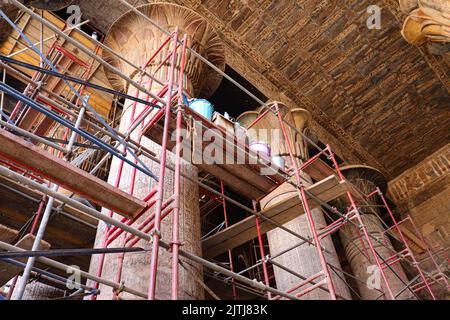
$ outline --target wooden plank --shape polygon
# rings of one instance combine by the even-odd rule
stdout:
[[[213,164],[211,165],[194,163],[198,168],[214,176],[235,191],[254,200],[259,200],[276,188],[280,183],[284,182],[283,178],[278,176],[267,176],[261,175],[260,171],[263,165],[257,164],[237,164],[235,160],[235,164]],[[202,118],[205,126],[209,129],[214,129],[223,134],[223,145],[218,145],[219,148],[223,148],[224,163],[227,154],[236,160],[236,151],[232,155],[226,146],[226,132],[221,128],[210,122]],[[146,136],[158,144],[162,144],[162,130],[163,132],[162,119],[146,132]],[[201,142],[201,149],[195,137],[191,140],[192,146],[192,150],[196,158],[201,159],[205,158],[204,152],[205,147],[220,140]],[[169,135],[170,137],[175,129],[174,121],[171,121],[169,128]],[[168,148],[173,149],[174,145],[174,141],[168,141]],[[194,115],[192,110],[186,109],[186,113]],[[184,121],[183,126],[186,130],[187,126]],[[202,117],[198,115],[194,116],[198,118]],[[248,152],[248,145],[246,149]]]
[[[244,180],[248,182],[255,187],[263,191],[266,195],[272,187],[273,188],[276,184],[265,176],[260,173],[254,171],[246,165],[240,164],[224,164],[219,166],[223,167],[229,174],[237,176]]]
[[[240,178],[232,174],[225,170],[219,165],[201,165],[200,168],[206,172],[214,176],[219,178],[224,184],[243,195],[252,199],[258,199],[264,196],[266,193],[257,188],[256,186],[251,184],[247,181]]]
[[[245,243],[256,237],[257,233],[255,223],[255,217],[251,216],[212,236],[202,241],[203,255],[209,259]],[[297,192],[291,192],[284,199],[276,204],[268,207],[261,212],[265,216],[272,219],[278,223],[283,224],[305,213]],[[335,176],[331,176],[307,188],[307,190],[322,201],[328,202],[344,194],[347,190],[347,182],[339,182]],[[261,228],[263,234],[277,227],[261,218]],[[309,204],[312,209],[319,207],[321,205],[316,201],[309,199]],[[286,189],[286,185],[282,185],[273,192],[279,192],[279,188]]]
[[[309,165],[310,166],[305,167],[303,171],[314,180],[316,181],[320,181],[331,175],[334,172],[332,168],[326,164],[323,160],[319,159],[317,159]]]
[[[264,200],[261,201],[262,213],[265,217],[273,219],[281,223],[284,223],[304,213],[298,194],[295,190],[294,187],[289,184],[285,183],[274,191],[274,193],[281,195],[277,197],[277,203],[272,204],[270,203],[264,204]],[[235,230],[228,231],[228,237],[233,237],[238,236],[242,233],[250,231],[248,229],[255,227],[254,217],[250,217],[232,226]],[[326,193],[337,184],[337,180],[330,177],[308,188],[308,191],[312,192],[315,195]],[[210,239],[210,245],[217,245],[226,239],[218,237],[215,239]],[[312,208],[313,201],[309,200]],[[332,193],[330,197],[335,196]],[[265,198],[271,198],[270,195]],[[265,221],[263,218],[262,223]],[[330,183],[331,180],[334,183]]]
[[[68,190],[80,195],[102,206],[112,210],[117,213],[130,218],[135,217],[145,206],[144,202],[114,187],[94,176],[65,161],[54,156],[40,148],[10,133],[3,129],[0,129],[0,155],[11,161],[19,164]]]
[[[10,187],[37,200],[41,199],[45,195],[40,192],[18,183],[17,182],[4,177],[0,177],[0,183]],[[81,211],[68,205],[64,205],[64,211],[77,218],[83,221],[92,225],[97,225],[99,221],[98,219],[88,215]],[[63,204],[62,202],[55,198],[53,208],[57,208]]]
[[[22,272],[22,267],[17,266],[0,261],[0,287],[4,285],[8,282],[14,277],[18,274]],[[17,242],[16,246],[26,250],[31,250],[34,242],[35,236],[28,233],[27,235],[18,242]],[[44,241],[41,241],[40,250],[50,250],[50,244]],[[27,258],[16,259],[21,262],[26,263]]]
[[[401,230],[406,239],[405,240],[407,241],[409,246],[412,251],[417,254],[421,254],[425,252],[426,250],[426,244],[425,244],[411,231],[404,225],[400,225],[399,227]],[[393,226],[392,231],[400,240],[400,235],[395,227],[394,228]]]
[[[19,233],[18,231],[7,227],[2,225],[0,225],[0,241],[10,243],[15,240]]]

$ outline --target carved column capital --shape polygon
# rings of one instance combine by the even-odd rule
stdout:
[[[206,58],[222,71],[225,67],[224,50],[222,41],[211,25],[202,17],[195,12],[179,5],[168,3],[155,3],[137,7],[138,10],[147,16],[159,26],[167,31],[174,31],[177,25],[180,29],[180,34],[188,34],[188,46]],[[147,20],[133,11],[129,11],[117,19],[111,27],[105,40],[105,44],[136,65],[143,66],[167,38],[165,34]],[[222,76],[188,52],[185,72],[189,82],[185,89],[191,89],[194,96],[209,97],[219,86]],[[105,50],[103,54],[104,59],[126,74],[132,76],[136,75],[136,70],[131,66]],[[126,87],[121,78],[109,71],[105,70],[107,77],[114,88],[124,91]],[[166,48],[155,58],[153,63],[148,68],[149,73],[156,68],[167,56],[169,52]],[[156,75],[164,82],[166,73],[163,67],[161,72]]]
[[[450,42],[450,2],[447,0],[400,0],[400,10],[404,13],[408,15],[403,25],[402,34],[406,41],[412,44],[419,45],[427,41],[441,43],[445,43]]]
[[[303,133],[307,127],[311,119],[311,115],[308,110],[300,108],[291,109],[286,105],[280,102],[271,102],[267,104],[274,112],[269,112],[256,123],[251,129],[249,133],[249,137],[250,141],[255,141],[259,140],[264,141],[270,145],[272,152],[272,156],[283,156],[289,161],[289,156],[287,144],[282,133],[281,125],[278,116],[275,112],[275,104],[278,106],[278,110],[281,114],[283,119],[288,123],[296,128],[298,132]],[[285,124],[286,132],[289,138],[295,156],[301,160],[308,159],[308,154],[302,136],[295,131],[291,126]],[[266,108],[261,107],[256,110],[243,113],[237,119],[243,127],[247,128],[260,116],[266,111]]]
[[[341,168],[341,171],[348,181],[354,184],[362,191],[366,193],[372,192],[378,186],[383,193],[386,194],[388,186],[386,177],[378,170],[372,167],[364,165],[350,165]]]

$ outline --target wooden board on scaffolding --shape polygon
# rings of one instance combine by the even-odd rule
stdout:
[[[19,233],[18,231],[7,227],[3,225],[0,225],[0,241],[4,242],[11,243],[16,239]]]
[[[417,236],[414,232],[410,230],[404,225],[400,224],[399,227],[401,231],[405,237],[411,250],[416,254],[422,254],[427,251],[426,250],[426,244],[420,239]],[[390,232],[394,233],[397,238],[400,238],[400,234],[398,232],[396,228],[392,228]]]
[[[0,287],[4,285],[17,275],[22,272],[23,268],[18,266],[13,265],[5,262],[0,261]],[[31,250],[34,242],[35,236],[30,234],[28,234],[17,242],[16,246],[25,250]],[[50,250],[50,244],[44,241],[41,241],[40,250]],[[17,260],[23,263],[27,263],[27,258],[22,258]],[[1,239],[4,238],[0,237],[0,240],[4,242],[8,242]],[[14,232],[16,231],[11,231]]]
[[[0,54],[7,56],[12,55],[12,58],[21,61],[37,66],[40,64],[40,57],[33,49],[25,50],[28,44],[26,40],[21,37],[18,32],[14,30],[0,46]],[[90,74],[88,80],[92,83],[106,87],[111,88],[108,80],[99,63],[90,58],[87,54],[78,49],[73,45],[63,39],[59,38],[58,42],[61,47],[70,52],[80,60],[92,65]],[[108,116],[113,100],[113,95],[99,91],[91,88],[86,88],[82,94],[92,94],[88,102],[98,113],[104,117]],[[17,25],[32,43],[36,43],[40,42],[41,25],[39,21],[31,18],[28,14],[24,13],[17,22]],[[95,52],[96,46],[88,37],[77,29],[66,30],[66,34],[86,47]],[[43,16],[46,20],[62,30],[66,29],[66,22],[50,11],[42,11]],[[51,47],[55,42],[55,33],[48,28],[44,28],[44,54],[48,53]],[[50,78],[49,82],[58,81],[55,93],[60,93],[65,97],[69,92],[68,87],[59,80]],[[35,72],[24,67],[17,67],[18,70],[31,78]],[[43,85],[47,87],[52,83],[46,84],[46,80]],[[35,11],[40,14],[40,10]],[[69,73],[73,75],[73,70]],[[98,54],[101,55],[101,49]],[[79,86],[75,85],[76,89]]]
[[[331,175],[335,174],[335,171],[327,164],[322,160],[320,158],[318,159],[317,159],[309,165],[304,168],[303,171],[305,173],[314,180],[316,181],[320,181],[330,176]]]
[[[204,125],[203,132],[209,129],[214,131],[220,137],[210,141],[194,142],[196,138],[192,139],[192,156],[202,161],[193,161],[194,165],[213,176],[235,191],[253,200],[260,200],[286,180],[283,176],[274,174],[270,175],[262,175],[261,170],[268,167],[262,163],[270,164],[270,159],[259,156],[259,161],[254,161],[249,163],[247,155],[245,164],[238,163],[238,153],[234,150],[238,144],[236,140],[228,136],[225,130],[204,118],[190,109],[186,107],[185,114],[195,120],[200,121]],[[163,120],[160,120],[147,131],[145,135],[158,144],[162,144]],[[206,147],[210,150],[214,149],[223,151],[223,160],[221,165],[217,163],[207,156]],[[176,129],[174,119],[172,119],[169,128],[169,136],[170,138]],[[173,150],[174,146],[174,142],[169,139],[168,150]],[[246,154],[249,152],[248,146],[239,144],[240,148],[244,149]],[[186,121],[183,121],[183,129],[187,129],[188,125]],[[281,174],[286,174],[280,168],[276,171]],[[235,146],[231,152],[229,146]],[[206,164],[208,161],[214,164]]]
[[[8,198],[8,195],[2,194],[1,192],[5,187],[13,189],[20,194],[24,195],[29,198],[35,199],[36,202],[43,198],[44,194],[39,191],[30,188],[17,182],[10,179],[4,177],[0,177],[0,195],[5,197],[6,200],[15,203],[18,200],[14,199]],[[96,226],[100,220],[66,204],[64,207],[64,212],[68,213],[71,216],[85,223]],[[5,210],[4,206],[0,205],[0,210],[3,210],[2,214],[9,219],[14,219],[18,217],[9,215],[7,210]],[[57,199],[54,199],[54,204],[53,206],[55,210],[63,204],[63,203]],[[77,233],[72,235],[71,239],[77,239],[81,234]],[[15,213],[20,214],[22,210],[15,210]],[[28,216],[24,217],[25,220],[29,218]]]
[[[110,209],[119,214],[129,218],[135,217],[145,206],[144,202],[134,197],[67,162],[52,155],[44,150],[25,140],[8,132],[4,129],[0,129],[0,155],[9,160],[22,166],[70,191],[82,196],[95,203],[103,207]]]
[[[255,217],[251,216],[233,225],[228,228],[209,237],[202,241],[203,252],[203,256],[207,258],[212,258],[231,249],[241,245],[257,237],[257,233]],[[296,192],[292,192],[291,195],[286,197],[276,205],[260,212],[265,216],[280,224],[284,224],[297,217],[305,213],[300,200]],[[336,176],[332,175],[308,187],[307,190],[316,197],[325,202],[328,202],[343,195],[348,191],[349,187],[347,182],[340,182]],[[277,227],[274,224],[262,218],[260,220],[261,231],[263,234]],[[321,206],[318,202],[308,197],[311,210]],[[283,188],[283,185],[278,188]]]

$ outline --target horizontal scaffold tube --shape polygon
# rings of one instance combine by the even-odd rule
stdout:
[[[18,134],[25,137],[35,140],[48,146],[61,152],[65,154],[66,153],[66,149],[57,144],[47,140],[47,139],[43,138],[32,133],[28,131],[16,126],[2,120],[0,120],[0,125],[5,127],[16,132]]]
[[[6,56],[0,55],[0,60],[1,60],[7,63],[16,65],[45,74],[52,76],[57,77],[64,80],[72,82],[101,91],[107,93],[118,96],[125,99],[135,101],[142,104],[150,106],[159,110],[161,107],[146,100],[131,96],[113,89],[108,88],[98,85],[89,82],[69,75],[43,68],[24,62],[10,58]]]
[[[116,150],[111,146],[107,144],[90,133],[84,130],[75,128],[69,121],[61,117],[53,112],[49,110],[37,103],[33,100],[19,92],[13,88],[1,82],[0,83],[0,90],[13,97],[19,100],[28,105],[34,109],[42,113],[48,117],[65,126],[69,128],[73,131],[77,133],[81,136],[99,146],[103,148],[107,151],[125,162],[135,168],[157,181],[159,180],[153,173],[139,166],[132,161],[123,156]]]
[[[10,0],[15,6],[35,19],[57,34],[66,41],[71,44],[78,48],[90,57],[97,61],[104,67],[115,73],[124,80],[128,83],[132,85],[139,90],[160,102],[165,104],[165,101],[158,97],[153,94],[140,84],[133,80],[123,73],[121,71],[105,61],[90,49],[85,46],[64,33],[58,28],[48,21],[41,17],[37,14],[22,4],[18,1],[14,0]]]
[[[89,249],[91,248],[83,249],[65,249],[43,250],[30,251],[16,252],[0,252],[0,260],[7,259],[15,259],[33,257],[55,257],[78,256],[83,256],[99,254],[131,253],[140,253],[148,251],[142,248],[137,247],[135,248],[107,248]]]
[[[87,272],[80,270],[80,275],[84,278],[99,282],[115,289],[119,289],[132,294],[143,298],[147,298],[146,294],[114,282],[95,276]],[[70,271],[72,267],[45,257],[38,257],[37,260],[48,266],[67,272],[69,269]],[[0,241],[0,249],[15,252],[20,252],[25,250],[7,243]]]
[[[122,229],[127,232],[137,236],[144,240],[151,241],[152,237],[147,234],[125,224],[120,222],[85,205],[50,189],[45,186],[20,175],[4,167],[0,166],[0,175],[19,182],[50,196],[66,204],[106,223]],[[227,276],[231,277],[236,280],[260,290],[273,293],[289,299],[298,300],[294,295],[288,294],[256,281],[237,274],[195,255],[180,249],[179,255]],[[97,277],[85,272],[80,275],[90,279],[114,287],[120,285]],[[170,250],[171,245],[161,240],[159,243],[163,249]],[[56,263],[56,262],[47,258],[41,257],[38,260],[45,263],[50,261]],[[9,245],[8,246],[16,250],[5,249],[12,251],[25,251]],[[59,267],[66,266],[60,263]],[[4,245],[0,241],[0,246]]]

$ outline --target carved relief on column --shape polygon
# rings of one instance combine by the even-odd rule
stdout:
[[[211,61],[214,65],[223,70],[225,66],[222,43],[208,22],[194,12],[178,5],[163,3],[156,3],[136,8],[163,28],[173,32],[178,25],[181,35],[188,34],[189,46]],[[105,41],[113,50],[136,65],[141,66],[145,64],[168,37],[148,21],[131,10],[119,18],[111,27]],[[179,236],[183,249],[201,257],[201,239],[198,185],[194,182],[198,177],[197,167],[182,160],[182,174],[190,179],[181,177],[180,213],[179,220]],[[188,53],[183,90],[189,95],[207,97],[212,94],[219,84],[222,76]],[[130,287],[145,293],[148,289],[150,273],[150,251],[143,254],[126,254],[124,259],[121,280]],[[128,191],[134,184],[134,195],[141,199],[148,194],[158,184],[146,175],[137,171],[135,184],[132,180],[132,167],[124,164],[123,171],[119,170],[120,162],[116,157],[112,163],[108,182],[114,185],[117,175],[121,172],[120,189]],[[179,299],[204,299],[203,287],[196,281],[195,276],[202,278],[202,266],[187,260],[179,269]],[[172,254],[163,249],[159,252],[156,294],[156,299],[171,299]],[[132,67],[105,50],[102,56],[110,63],[138,82],[141,76]],[[116,281],[120,267],[118,255],[106,255],[103,274],[105,278]],[[136,88],[127,85],[113,73],[106,71],[109,80],[115,89],[125,91],[132,96],[136,96]],[[131,107],[134,103],[127,100],[121,118],[120,131],[125,132],[131,123],[133,111]],[[172,238],[172,214],[168,214],[161,222],[162,241],[170,242]],[[166,169],[164,192],[164,201],[174,195],[174,172]],[[145,70],[151,75],[159,65],[164,62],[173,46],[170,42],[168,48],[163,50]],[[141,141],[141,145],[154,152],[157,156],[161,154],[161,147],[144,135]],[[142,85],[155,95],[161,89],[160,85],[145,76]],[[106,230],[105,224],[100,222],[97,234],[96,247],[101,247]],[[156,76],[163,83],[167,82],[169,71],[166,61]],[[113,293],[110,288],[100,285],[101,294],[98,299],[112,299]],[[145,158],[141,158],[153,173],[159,174],[160,165]],[[154,207],[135,222],[137,226],[147,219],[154,211]],[[99,261],[96,256],[91,261],[91,272],[97,273]],[[135,245],[151,250],[151,243],[141,240]],[[167,161],[169,166],[173,166],[175,161],[174,153],[168,152]],[[123,237],[112,242],[111,247],[123,247]],[[137,103],[135,115],[140,114],[145,108],[144,104]],[[123,299],[136,299],[136,297],[123,292],[120,296]],[[138,141],[140,127],[133,132],[131,137]],[[178,56],[175,79],[177,79],[181,54]],[[149,97],[141,91],[138,97],[144,100]]]
[[[173,32],[178,25],[181,34],[188,34],[188,46],[206,58],[221,70],[225,70],[225,64],[223,43],[211,25],[202,17],[190,9],[175,4],[163,3],[156,3],[136,8],[163,29]],[[161,31],[147,20],[133,11],[129,11],[121,16],[110,28],[105,44],[123,57],[140,67],[146,63],[169,36]],[[222,76],[198,59],[194,57],[192,53],[188,51],[185,72],[187,77],[185,87],[188,93],[196,97],[200,96],[205,97],[211,96],[220,84]],[[131,66],[106,50],[102,52],[104,59],[127,75],[137,78],[136,70]],[[106,75],[115,89],[125,91],[126,85],[123,80],[114,73],[105,69]],[[169,53],[167,46],[154,60],[146,70],[151,74],[166,58]],[[155,75],[163,82],[168,79],[167,68],[163,68]],[[177,58],[181,60],[181,54]],[[166,66],[170,63],[166,62]]]
[[[315,247],[308,244],[303,245],[289,251],[274,259],[274,261],[307,278],[316,274],[321,270],[320,260]],[[287,144],[281,131],[281,127],[277,115],[270,112],[265,116],[253,128],[257,130],[249,135],[253,138],[268,142],[271,148],[272,156],[280,156],[285,158],[287,166],[291,165]],[[277,228],[267,233],[270,251],[270,255],[274,256],[284,251],[303,240],[279,228]],[[291,109],[284,104],[278,103],[279,110],[283,118],[296,128],[298,132],[303,133],[311,118],[309,112],[304,109]],[[274,206],[287,198],[298,197],[297,189],[287,183],[279,187],[269,195],[260,201],[262,211]],[[309,158],[303,137],[285,123],[286,130],[298,165]],[[274,271],[277,288],[283,291],[287,291],[301,282],[301,278],[274,265]],[[311,239],[312,237],[306,215],[302,215],[288,222],[283,226],[303,237]],[[327,250],[325,254],[328,262],[336,268],[341,269],[338,257],[331,238],[327,237],[322,242],[322,246]],[[345,299],[351,299],[348,289],[342,279],[344,275],[331,272],[337,294]],[[246,112],[237,119],[245,128],[266,110],[262,108],[256,111]],[[329,293],[321,289],[316,289],[300,298],[305,300],[329,299]],[[313,218],[318,229],[325,227],[326,223],[323,213],[321,209],[314,209]],[[304,185],[309,185],[313,182],[307,174],[302,173],[301,178]],[[260,135],[256,135],[257,131],[262,129],[269,130],[268,134],[264,132]],[[305,289],[306,286],[292,293],[296,294]],[[269,129],[275,129],[274,133]],[[268,105],[273,106],[273,102]]]
[[[359,278],[356,282],[362,299],[367,300],[384,299],[383,292],[376,289],[376,264],[370,251],[367,240],[362,236],[362,232],[353,224],[347,224],[338,231],[345,250],[346,256],[355,277]],[[372,207],[361,207],[360,210],[362,220],[367,230],[368,234],[372,236],[370,240],[378,254],[385,260],[396,253],[388,237],[383,232],[385,229],[382,223],[375,213],[380,214],[377,201],[372,198],[367,203]],[[369,194],[375,190],[377,185],[383,193],[386,193],[387,187],[387,183],[385,177],[377,170],[368,166],[356,165],[341,168],[345,178],[365,194]],[[391,266],[393,271],[388,268],[384,270],[389,283],[390,287],[395,295],[403,290],[408,280],[402,267],[398,262]],[[341,199],[336,202],[341,212],[345,212],[348,204]],[[397,297],[397,299],[410,299],[414,296],[407,290]],[[384,283],[380,276],[378,279],[381,286],[380,290],[384,289]],[[375,237],[379,242],[375,241]],[[357,223],[355,219],[353,222]]]

